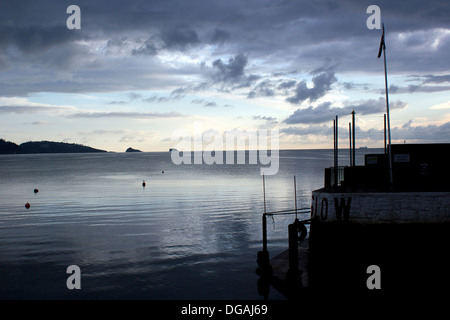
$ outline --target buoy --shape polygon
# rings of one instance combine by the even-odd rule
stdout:
[[[30,208],[30,204],[28,202],[25,204],[25,208],[28,209]]]
[[[164,175],[164,170],[162,172]]]
[[[144,188],[146,185],[145,180],[143,180],[142,185]]]
[[[34,189],[34,192],[35,194],[39,192],[39,190],[38,189]]]

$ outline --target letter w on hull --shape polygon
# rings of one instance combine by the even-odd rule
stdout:
[[[334,199],[334,203],[336,215],[336,217],[338,221],[342,221],[342,215],[344,221],[349,221],[350,207],[351,201],[351,197],[347,197],[347,204],[344,197],[341,197],[340,202],[339,199],[335,197]]]

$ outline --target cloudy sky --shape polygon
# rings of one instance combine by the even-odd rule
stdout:
[[[450,2],[446,0],[373,1],[289,0],[220,0],[38,1],[6,1],[0,2],[0,138],[18,143],[34,140],[49,140],[83,144],[102,149],[122,152],[131,147],[147,151],[165,151],[177,144],[170,137],[180,129],[192,132],[200,126],[203,132],[220,134],[234,130],[278,129],[280,133],[280,148],[333,148],[332,120],[339,114],[341,144],[346,145],[351,111],[356,111],[357,146],[383,147],[383,115],[385,111],[384,71],[382,58],[377,59],[381,30],[367,28],[367,6],[374,4],[381,8],[381,20],[385,23],[392,142],[450,142]],[[73,3],[81,8],[81,29],[68,30],[66,9]]]

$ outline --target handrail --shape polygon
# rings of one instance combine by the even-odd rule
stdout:
[[[287,214],[304,213],[308,213],[308,210],[310,213],[311,208],[309,207],[304,207],[306,208],[292,209],[286,210],[276,211],[265,213],[263,214],[268,215],[278,215]],[[307,210],[306,212],[301,210]],[[299,212],[300,211],[302,212]]]
[[[263,228],[263,252],[268,252],[267,247],[267,221],[266,217],[269,216],[280,215],[284,215],[302,213],[306,213],[311,212],[311,208],[302,208],[298,209],[294,209],[278,211],[264,213],[262,218],[263,218],[262,224]],[[307,224],[311,222],[311,219],[306,219],[299,222]]]
[[[296,209],[277,211],[265,213],[262,215],[263,235],[263,250],[258,252],[258,258],[257,260],[259,268],[256,270],[262,274],[271,274],[272,270],[269,259],[269,253],[267,247],[267,216],[281,215],[288,214],[306,213],[311,212],[310,208],[303,208],[299,209]],[[292,234],[294,229],[289,225],[289,234],[290,266],[290,270],[297,271],[298,267],[298,259],[296,258],[297,250],[293,251],[293,245]],[[299,222],[300,223],[307,224],[311,224],[311,219],[307,219],[300,221],[296,218],[295,223]],[[295,243],[297,243],[297,233],[295,239]]]

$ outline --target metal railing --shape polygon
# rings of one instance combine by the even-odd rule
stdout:
[[[297,220],[297,215],[300,214],[306,214],[311,212],[311,208],[306,207],[308,208],[303,208],[287,210],[277,211],[264,213],[262,217],[263,237],[263,251],[267,253],[267,216],[286,215],[291,215],[295,214]],[[310,219],[306,219],[301,221],[300,222],[308,224],[310,221]]]
[[[270,261],[267,243],[267,216],[286,215],[296,215],[295,221],[288,226],[289,250],[289,274],[298,274],[298,241],[303,240],[306,236],[307,231],[304,225],[309,223],[310,225],[311,219],[302,220],[298,220],[297,215],[300,214],[306,214],[311,212],[310,208],[302,208],[298,209],[286,210],[281,211],[267,212],[262,215],[263,233],[263,250],[258,252],[258,256],[257,260],[258,266],[257,273],[261,276],[270,276],[272,273],[272,268]],[[302,235],[298,235],[298,230],[303,230]]]

